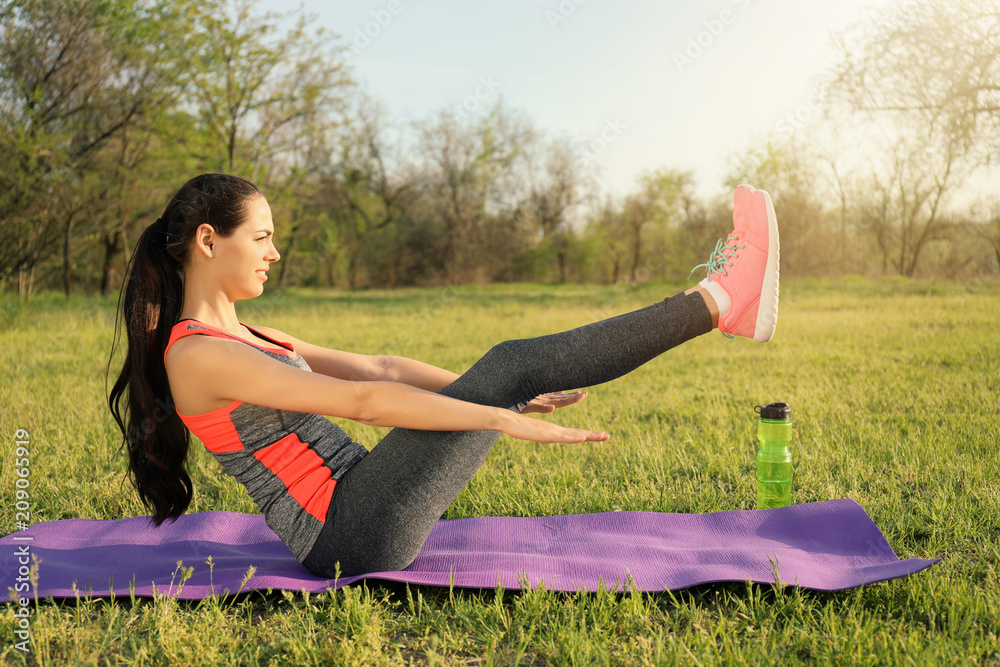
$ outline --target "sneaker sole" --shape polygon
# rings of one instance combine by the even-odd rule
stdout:
[[[767,262],[760,297],[754,335],[754,340],[760,342],[769,342],[775,333],[778,311],[779,283],[779,265],[780,247],[777,223],[772,201],[770,195],[765,191],[760,191],[764,197],[768,222],[768,247]]]

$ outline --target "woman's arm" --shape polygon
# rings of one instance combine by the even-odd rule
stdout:
[[[174,344],[167,356],[171,377],[192,381],[196,378],[201,396],[218,400],[237,400],[279,409],[343,417],[371,425],[442,431],[473,430],[497,430],[517,438],[542,442],[577,442],[608,439],[605,432],[567,428],[498,408],[460,401],[398,382],[357,380],[349,381],[296,368],[269,357],[237,341],[199,336],[186,339],[184,345]]]
[[[315,372],[340,379],[354,381],[387,381],[398,382],[429,391],[438,392],[456,380],[460,375],[423,362],[395,355],[368,355],[346,352],[314,345],[291,336],[277,329],[254,326],[253,328],[278,341],[290,342]],[[546,413],[556,409],[577,403],[586,397],[586,392],[576,391],[542,395],[531,401],[522,412],[527,413],[535,412]]]
[[[402,383],[436,393],[457,379],[460,375],[423,362],[395,355],[368,355],[346,352],[311,344],[291,336],[277,329],[254,326],[253,328],[278,341],[290,342],[315,372],[332,377],[352,381],[388,381]]]

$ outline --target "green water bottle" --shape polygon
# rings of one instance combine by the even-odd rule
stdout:
[[[762,445],[757,456],[757,509],[765,509],[783,507],[791,504],[790,496],[792,472],[792,457],[788,447],[792,437],[792,423],[790,417],[790,408],[786,402],[775,402],[765,406],[756,406],[755,411],[760,417],[758,424],[758,439]]]

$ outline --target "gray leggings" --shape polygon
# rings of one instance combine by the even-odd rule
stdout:
[[[339,479],[322,532],[303,563],[315,575],[334,578],[338,563],[340,576],[404,569],[415,559],[436,522],[481,466],[500,435],[495,431],[438,432],[397,428],[389,432],[373,450]],[[470,402],[518,411],[539,394],[588,387],[620,377],[669,349],[713,329],[711,315],[701,295],[680,294],[643,309],[561,333],[529,339],[506,341],[495,346],[462,376],[439,393]]]

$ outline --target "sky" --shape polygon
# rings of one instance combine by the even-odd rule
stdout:
[[[600,169],[599,179],[605,191],[620,195],[631,190],[643,170],[669,167],[693,171],[700,195],[719,194],[734,155],[762,143],[769,134],[793,133],[798,125],[819,112],[816,102],[823,72],[833,65],[834,52],[829,35],[864,17],[864,7],[889,5],[888,0],[713,0],[701,3],[672,0],[405,0],[306,0],[301,6],[317,16],[315,25],[340,34],[356,79],[399,122],[422,119],[445,107],[470,114],[484,111],[502,96],[504,104],[525,114],[549,136],[566,135],[578,142]],[[262,0],[261,10],[287,11],[298,6],[290,1]]]

